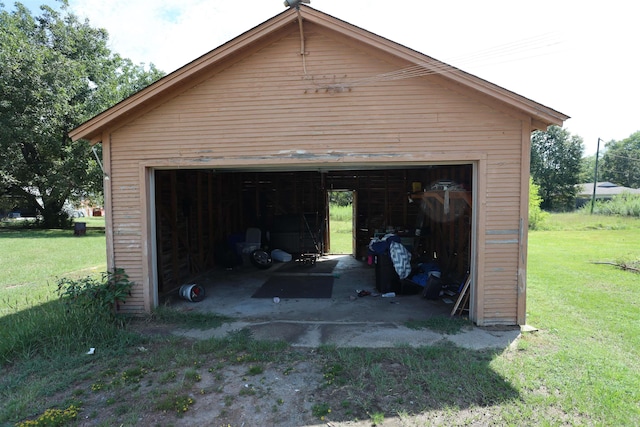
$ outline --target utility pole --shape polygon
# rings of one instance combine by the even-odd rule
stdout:
[[[595,163],[594,179],[593,192],[592,196],[590,214],[593,214],[594,207],[596,195],[597,182],[598,174],[598,166],[599,150],[601,138],[598,138],[597,145],[597,149]]]

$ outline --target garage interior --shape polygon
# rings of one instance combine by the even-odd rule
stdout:
[[[442,283],[459,292],[469,273],[471,265],[471,251],[473,164],[453,164],[394,168],[278,171],[272,170],[203,170],[187,169],[154,171],[158,298],[162,300],[175,294],[181,285],[198,280],[215,285],[214,277],[244,275],[249,283],[254,277],[257,283],[279,270],[280,263],[274,263],[273,268],[262,270],[249,264],[239,248],[246,237],[246,229],[257,228],[261,231],[261,247],[267,251],[279,249],[292,255],[293,263],[303,261],[305,254],[312,254],[320,262],[331,257],[328,193],[336,190],[353,191],[353,249],[348,260],[341,258],[340,264],[350,271],[360,269],[367,273],[354,276],[366,280],[358,285],[358,289],[371,289],[378,285],[378,272],[370,264],[377,264],[377,256],[371,257],[370,241],[388,234],[395,234],[411,255],[411,266],[415,268],[422,263],[435,262],[441,271]],[[353,293],[354,283],[336,280],[334,294],[340,294],[339,286],[349,286],[346,295]],[[251,298],[251,289],[247,289],[246,298]],[[457,295],[442,295],[455,300]],[[401,293],[401,288],[395,287],[394,291]],[[443,313],[452,308],[444,306]]]

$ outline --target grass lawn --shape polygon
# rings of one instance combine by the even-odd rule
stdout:
[[[525,335],[518,343],[518,351],[495,359],[492,365],[520,391],[520,401],[507,409],[511,417],[516,420],[531,411],[559,411],[565,415],[552,417],[553,424],[560,424],[563,417],[572,425],[638,425],[640,419],[640,275],[599,262],[639,262],[640,258],[640,219],[591,217],[578,214],[552,215],[548,224],[551,231],[529,232],[528,280],[527,289],[527,318],[530,325],[540,328],[540,332]]]
[[[105,217],[80,217],[82,218],[77,218],[76,217],[75,222],[84,222],[87,224],[87,228],[90,229],[99,229],[104,230],[105,224]]]
[[[330,210],[330,218],[329,222],[330,228],[330,253],[335,254],[353,254],[352,244],[353,246],[353,223],[352,219],[353,209],[351,205],[347,206],[343,206],[331,205]]]
[[[94,221],[94,227],[88,226],[86,236],[73,236],[73,230],[25,230],[10,228],[0,228],[0,300],[0,316],[14,309],[21,309],[56,297],[55,290],[58,277],[75,277],[92,275],[105,271],[106,267],[105,231],[99,227],[100,221]]]
[[[0,425],[12,425],[24,419],[37,419],[48,409],[59,409],[52,415],[61,419],[74,413],[83,425],[176,425],[197,419],[218,425],[242,425],[240,414],[250,411],[270,425],[324,425],[368,420],[365,425],[640,425],[640,275],[601,262],[636,264],[640,259],[640,219],[563,214],[550,216],[544,230],[530,232],[527,286],[527,320],[540,330],[522,335],[511,347],[492,351],[470,351],[443,344],[425,348],[347,349],[328,347],[313,349],[290,348],[286,343],[257,342],[239,331],[226,338],[200,341],[139,333],[140,329],[194,328],[194,324],[215,325],[225,321],[217,317],[162,310],[147,319],[130,322],[125,330],[102,330],[97,326],[85,329],[84,336],[74,335],[83,326],[80,312],[75,323],[69,320],[70,311],[55,301],[17,313],[0,315],[0,400]],[[94,237],[104,246],[104,236],[69,237],[60,232],[14,231],[0,234],[3,268],[12,267],[14,279],[1,281],[0,302],[21,282],[36,294],[59,274],[82,275],[100,263],[86,249]],[[81,251],[81,260],[42,272],[29,265],[56,265],[67,260],[48,261],[64,248],[63,253]],[[27,255],[48,241],[57,242],[38,255],[37,261]],[[13,251],[23,254],[6,263],[3,258],[9,243]],[[89,359],[85,354],[88,341],[100,350]],[[304,423],[293,424],[292,417],[304,417]],[[455,327],[461,319],[445,319]]]

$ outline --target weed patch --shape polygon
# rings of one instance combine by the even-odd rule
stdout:
[[[327,403],[319,403],[321,404],[317,404],[313,405],[312,410],[312,415],[316,418],[321,420],[325,420],[325,417],[331,413],[331,409],[329,404]]]
[[[438,316],[423,320],[414,320],[406,322],[405,324],[408,328],[417,330],[422,329],[427,329],[446,334],[451,335],[461,332],[463,328],[472,326],[472,323],[467,319],[456,317],[448,317]]]
[[[231,320],[227,317],[218,315],[213,313],[191,312],[186,312],[180,311],[163,306],[159,306],[154,311],[152,315],[149,319],[150,322],[169,324],[175,327],[190,329],[207,329],[216,328]]]
[[[186,412],[189,410],[190,406],[194,404],[195,400],[189,396],[184,394],[176,394],[170,393],[166,395],[159,398],[155,404],[155,408],[160,411],[169,412],[176,412],[177,414],[181,414]]]
[[[58,280],[57,291],[61,299],[63,300],[70,310],[77,308],[86,312],[87,316],[106,317],[106,320],[116,320],[121,305],[125,304],[126,300],[131,294],[131,289],[134,284],[129,279],[127,274],[121,268],[115,271],[102,273],[100,280],[90,276],[79,279],[62,278]]]
[[[54,427],[67,425],[76,419],[80,411],[78,407],[72,405],[63,410],[59,409],[47,409],[42,415],[35,419],[18,423],[16,427]]]

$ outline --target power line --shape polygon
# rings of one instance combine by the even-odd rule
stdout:
[[[461,71],[460,65],[466,68],[473,65],[477,67],[517,61],[525,59],[529,59],[550,54],[551,52],[545,51],[532,55],[533,51],[538,51],[561,43],[553,32],[505,44],[479,51],[475,53],[454,58],[448,61],[459,64],[455,66],[434,59],[434,63],[425,62],[408,67],[368,77],[343,82],[339,85],[351,87],[365,85],[383,81],[391,81],[437,74],[444,74],[454,71]],[[515,54],[524,54],[516,57]],[[501,58],[505,60],[495,61]]]

